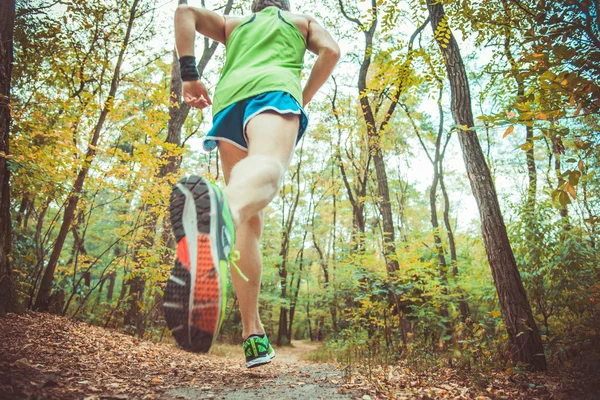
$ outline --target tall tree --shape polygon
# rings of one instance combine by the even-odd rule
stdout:
[[[5,0],[0,5],[0,317],[9,312],[16,312],[19,308],[16,292],[11,275],[11,268],[8,256],[11,248],[11,229],[9,181],[10,175],[7,163],[7,156],[9,152],[9,136],[11,116],[10,105],[10,89],[13,55],[13,41],[15,14],[15,0]]]
[[[534,370],[546,370],[546,362],[542,341],[521,279],[507,234],[494,185],[479,142],[474,126],[469,85],[465,68],[458,45],[449,27],[443,4],[434,0],[426,0],[435,38],[443,55],[451,90],[451,109],[456,124],[462,127],[459,133],[459,138],[472,190],[478,204],[482,226],[482,233],[503,316],[507,329],[511,346],[511,354],[514,360],[526,363]]]
[[[185,142],[182,138],[182,129],[191,109],[182,99],[182,83],[177,52],[174,48],[170,84],[169,119],[167,125],[167,136],[164,143],[181,147],[185,146]],[[138,337],[143,337],[145,330],[145,319],[143,315],[141,305],[143,300],[146,287],[144,274],[138,273],[127,283],[129,290],[128,310],[124,318],[124,326],[135,326]],[[148,205],[144,211],[146,216],[145,227],[139,248],[152,248],[155,241],[155,234],[159,217],[153,212],[149,212],[150,207]],[[156,181],[164,181],[167,177],[175,178],[178,174],[181,162],[181,155],[169,155],[167,150],[163,156],[168,161],[162,164],[156,176]],[[203,43],[204,49],[197,66],[201,77],[217,49],[219,42],[215,41],[210,42],[205,36]],[[163,229],[162,240],[168,245],[164,248],[170,248],[174,247],[172,235],[169,229]],[[233,0],[227,0],[224,10],[225,15],[229,14],[233,6]],[[162,259],[165,264],[170,264],[170,253],[164,252]],[[137,250],[134,255],[137,264],[143,263]],[[178,5],[187,5],[187,0],[179,0]],[[200,4],[205,7],[204,0]]]
[[[395,236],[394,225],[391,207],[387,175],[381,142],[382,142],[382,135],[385,130],[397,104],[399,93],[395,93],[396,100],[392,101],[381,124],[376,123],[377,105],[374,111],[373,106],[367,95],[367,77],[372,60],[374,35],[377,29],[378,19],[378,9],[376,0],[372,0],[370,13],[373,19],[368,27],[363,25],[360,21],[353,19],[361,28],[365,36],[365,48],[359,74],[358,82],[359,98],[364,120],[366,124],[370,151],[373,156],[376,175],[380,210],[383,220],[383,233],[384,253],[386,261],[387,271],[392,272],[399,270],[398,262],[395,256]],[[341,11],[344,10],[340,0]],[[353,17],[346,17],[352,21]]]
[[[279,319],[279,323],[276,344],[280,346],[291,342],[288,320],[289,307],[287,303],[288,295],[288,261],[291,244],[291,236],[301,192],[301,183],[300,178],[302,162],[303,149],[304,141],[298,154],[298,163],[292,177],[296,187],[290,185],[290,199],[288,215],[285,215],[286,195],[286,185],[281,189],[283,203],[282,216],[281,245],[279,253],[281,262],[278,266],[279,277],[281,286],[281,298],[283,303],[280,308]]]
[[[135,19],[138,15],[136,11],[140,0],[133,0],[130,10],[125,35],[121,44],[112,77],[111,83],[106,102],[94,127],[92,132],[86,153],[84,163],[73,184],[63,216],[63,221],[43,276],[39,291],[34,305],[34,309],[42,311],[48,311],[50,306],[49,301],[52,289],[52,285],[54,280],[54,274],[68,233],[71,229],[71,225],[75,215],[80,196],[82,195],[84,184],[97,153],[97,147],[107,116],[112,108],[116,93],[119,85],[121,69],[125,56],[126,51],[130,42],[131,34]]]
[[[336,163],[340,171],[343,182],[350,202],[352,206],[353,216],[353,240],[356,250],[364,250],[362,243],[366,228],[365,215],[365,205],[363,200],[366,196],[367,190],[367,185],[370,171],[369,170],[372,157],[368,150],[364,150],[364,163],[352,161],[351,165],[355,167],[355,174],[354,185],[350,182],[342,156],[342,134],[344,129],[340,117],[341,110],[339,110],[336,103],[338,96],[338,86],[335,77],[331,77],[334,84],[334,91],[331,102],[332,112],[336,121],[336,128],[338,132],[338,138],[335,151],[335,155]]]
[[[397,106],[401,95],[407,86],[407,80],[412,58],[412,44],[415,38],[423,29],[426,23],[419,27],[410,38],[408,53],[405,61],[397,72],[388,96],[386,89],[382,87],[372,90],[368,86],[367,81],[373,59],[374,41],[378,23],[378,4],[377,0],[371,0],[371,6],[369,11],[370,21],[365,23],[347,13],[342,0],[338,0],[341,12],[347,20],[357,25],[365,36],[365,46],[359,71],[358,80],[359,99],[363,118],[366,126],[370,152],[375,166],[379,207],[383,222],[383,248],[388,272],[398,271],[399,267],[396,257],[395,238],[395,231],[389,191],[388,181],[382,145],[384,135]],[[382,108],[384,102],[387,97],[391,98],[383,114],[379,124],[377,120],[379,112]],[[376,96],[370,96],[371,92],[375,92]]]

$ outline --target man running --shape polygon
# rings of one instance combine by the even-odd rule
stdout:
[[[262,266],[259,242],[263,227],[263,210],[278,193],[291,160],[294,148],[306,129],[309,120],[303,109],[330,75],[340,56],[339,47],[329,33],[310,16],[291,13],[288,0],[253,0],[252,15],[243,18],[223,16],[206,9],[180,5],[175,13],[175,31],[185,103],[197,108],[204,108],[212,104],[213,126],[204,141],[204,150],[211,151],[218,147],[227,187],[223,191],[199,176],[183,178],[174,188],[171,196],[170,217],[177,243],[177,258],[165,291],[164,306],[167,325],[180,346],[191,351],[207,352],[216,339],[224,317],[227,269],[230,264],[236,271],[231,273],[241,312],[246,366],[250,368],[269,363],[275,354],[267,338],[259,316],[258,305]],[[226,61],[212,101],[199,76],[194,55],[195,31],[226,45]],[[303,89],[300,79],[306,48],[319,56]]]

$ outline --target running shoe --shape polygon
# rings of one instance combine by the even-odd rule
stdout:
[[[227,285],[226,275],[235,239],[234,225],[226,198],[218,187],[197,176],[191,176],[181,180],[173,188],[170,200],[170,221],[177,243],[176,260],[165,290],[163,307],[168,328],[180,346],[188,351],[206,353],[217,338],[225,314]]]
[[[244,341],[243,348],[246,358],[246,368],[252,368],[257,367],[271,362],[271,361],[275,356],[275,352],[268,340],[267,336],[265,334],[261,335],[251,335]]]

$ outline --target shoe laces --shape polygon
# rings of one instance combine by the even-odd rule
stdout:
[[[240,259],[240,253],[238,250],[234,250],[232,251],[231,251],[228,258],[230,263],[234,268],[236,271],[245,282],[248,282],[249,280],[242,272],[238,266],[237,263]]]

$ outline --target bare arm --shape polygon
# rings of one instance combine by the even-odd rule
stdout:
[[[312,69],[308,80],[303,91],[303,106],[309,103],[318,90],[325,82],[331,74],[340,57],[340,48],[328,31],[319,25],[312,17],[306,16],[309,21],[307,40],[307,49],[312,52],[318,55],[317,61]]]
[[[225,43],[226,39],[225,26],[225,17],[221,16],[214,12],[203,8],[197,8],[184,5],[179,5],[175,13],[175,33],[176,47],[180,60],[183,58],[190,63],[192,57],[195,68],[195,45],[195,32],[197,31],[203,35],[221,43]],[[192,78],[184,77],[182,73],[183,85],[183,97],[185,102],[192,107],[200,108],[204,108],[213,103],[204,84],[200,82],[199,78]]]
[[[175,33],[176,45],[179,57],[194,55],[194,47],[195,31],[223,44],[226,42],[225,27],[225,17],[214,12],[203,8],[197,8],[185,5],[179,5],[175,13]]]

